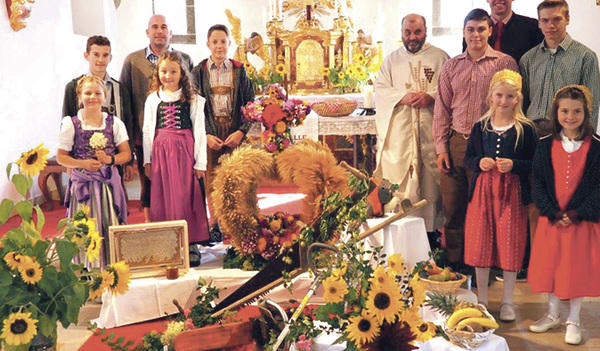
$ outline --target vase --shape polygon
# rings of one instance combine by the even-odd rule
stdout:
[[[39,333],[35,335],[31,341],[29,348],[29,351],[56,351],[55,340],[50,336],[46,336]]]

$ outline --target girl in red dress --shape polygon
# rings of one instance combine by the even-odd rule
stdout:
[[[533,198],[541,213],[533,241],[528,280],[533,293],[548,293],[549,303],[548,313],[529,327],[529,331],[541,333],[561,325],[559,310],[560,299],[570,299],[570,309],[566,324],[565,342],[578,345],[581,341],[579,318],[583,297],[600,297],[600,184],[600,139],[590,124],[592,97],[586,86],[572,85],[561,88],[556,94],[551,108],[552,134],[540,139],[532,167],[533,178]]]
[[[488,305],[488,284],[490,267],[495,266],[504,270],[504,288],[500,313],[500,319],[507,322],[516,320],[512,299],[516,281],[517,271],[521,269],[527,237],[527,206],[531,201],[529,176],[537,139],[533,123],[522,113],[521,75],[508,69],[495,74],[491,81],[488,96],[490,110],[473,126],[467,146],[464,164],[474,170],[465,223],[465,263],[475,267],[479,302]]]

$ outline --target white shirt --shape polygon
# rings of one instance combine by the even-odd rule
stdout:
[[[582,145],[584,141],[582,139],[581,141],[571,140],[567,137],[566,137],[562,131],[560,132],[561,140],[564,149],[567,153],[571,153],[577,151]]]

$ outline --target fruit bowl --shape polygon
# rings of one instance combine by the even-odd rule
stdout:
[[[462,274],[453,272],[448,268],[442,269],[433,263],[426,265],[426,269],[419,271],[419,279],[427,284],[427,290],[430,291],[445,294],[453,294],[466,280],[468,277]]]
[[[452,343],[464,348],[471,350],[476,348],[486,341],[492,333],[496,330],[493,328],[481,331],[471,331],[474,330],[470,326],[461,330],[460,326],[456,326],[451,328],[447,325],[449,318],[443,323],[443,329]],[[483,310],[482,313],[483,317],[492,321],[497,325],[494,318],[482,304],[478,304],[479,308]]]

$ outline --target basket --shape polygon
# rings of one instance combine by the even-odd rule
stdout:
[[[343,98],[335,97],[337,98],[328,98],[322,101],[317,102],[313,103],[311,107],[319,116],[328,117],[335,117],[348,116],[355,110],[357,106],[357,102],[354,100]]]
[[[488,339],[490,335],[494,333],[495,329],[490,329],[484,332],[455,331],[454,329],[449,329],[444,322],[443,329],[452,343],[463,348],[469,349],[469,350],[477,348],[479,346]],[[490,319],[495,320],[491,314],[485,309],[483,313]]]
[[[467,276],[463,274],[461,279],[448,281],[445,282],[433,281],[426,278],[420,277],[420,279],[427,284],[427,290],[433,292],[445,294],[452,294],[467,280]]]

